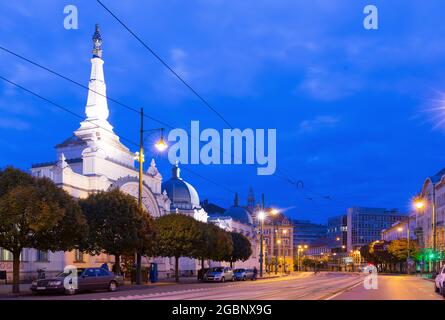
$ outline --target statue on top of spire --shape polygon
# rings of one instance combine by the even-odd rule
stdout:
[[[95,32],[92,39],[93,41],[93,57],[103,58],[102,57],[102,38],[100,32],[100,28],[99,24],[96,24]]]

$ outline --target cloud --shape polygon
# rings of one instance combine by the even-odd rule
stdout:
[[[310,67],[307,71],[305,77],[297,89],[317,100],[328,101],[333,101],[341,99],[354,94],[362,88],[362,80],[356,76],[349,75],[345,72],[331,71],[321,68]]]
[[[302,133],[307,132],[311,132],[324,128],[331,128],[336,126],[340,120],[340,118],[339,117],[329,116],[319,116],[311,120],[305,120],[300,123],[299,128],[299,132]]]
[[[31,125],[27,122],[22,120],[10,118],[8,118],[2,117],[4,118],[0,118],[0,128],[5,129],[11,129],[21,131],[30,129]]]

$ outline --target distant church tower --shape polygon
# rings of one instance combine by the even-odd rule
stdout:
[[[255,198],[254,194],[253,189],[251,186],[249,189],[247,200],[247,205],[249,209],[252,213],[255,208]]]

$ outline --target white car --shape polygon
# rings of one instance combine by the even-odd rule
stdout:
[[[439,292],[445,299],[445,292],[444,288],[445,278],[445,265],[440,271],[435,278],[435,290],[438,294]]]

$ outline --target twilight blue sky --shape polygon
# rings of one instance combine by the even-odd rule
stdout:
[[[409,199],[420,189],[424,178],[445,166],[444,129],[439,122],[445,115],[440,109],[445,88],[445,28],[443,24],[443,0],[400,0],[382,1],[360,0],[254,0],[126,1],[102,0],[115,12],[237,128],[277,128],[278,171],[294,180],[303,180],[308,188],[322,195],[330,195],[331,200],[298,191],[292,186],[273,176],[257,176],[255,166],[189,166],[193,170],[238,192],[244,200],[251,185],[258,198],[265,192],[267,204],[286,209],[291,217],[324,222],[328,216],[342,214],[347,205],[387,207],[409,210]],[[90,73],[91,39],[95,23],[101,23],[108,95],[131,106],[144,106],[147,113],[177,127],[189,128],[191,120],[200,120],[201,127],[224,128],[224,123],[207,109],[94,1],[16,0],[0,3],[0,44],[58,71],[86,85]],[[54,146],[68,137],[78,126],[80,120],[0,81],[0,166],[11,164],[27,170],[32,163],[55,160]],[[11,79],[82,115],[86,101],[86,91],[0,51],[0,75]],[[138,115],[110,102],[110,120],[117,133],[137,141]],[[233,197],[231,193],[183,170],[183,177],[196,187],[201,197],[225,206],[230,205]],[[367,31],[362,27],[363,9],[369,3],[379,7],[379,31]],[[79,8],[79,30],[63,29],[63,7],[70,3]],[[171,175],[166,156],[157,155],[158,163],[165,177]],[[160,127],[156,122],[148,122],[146,127]]]

